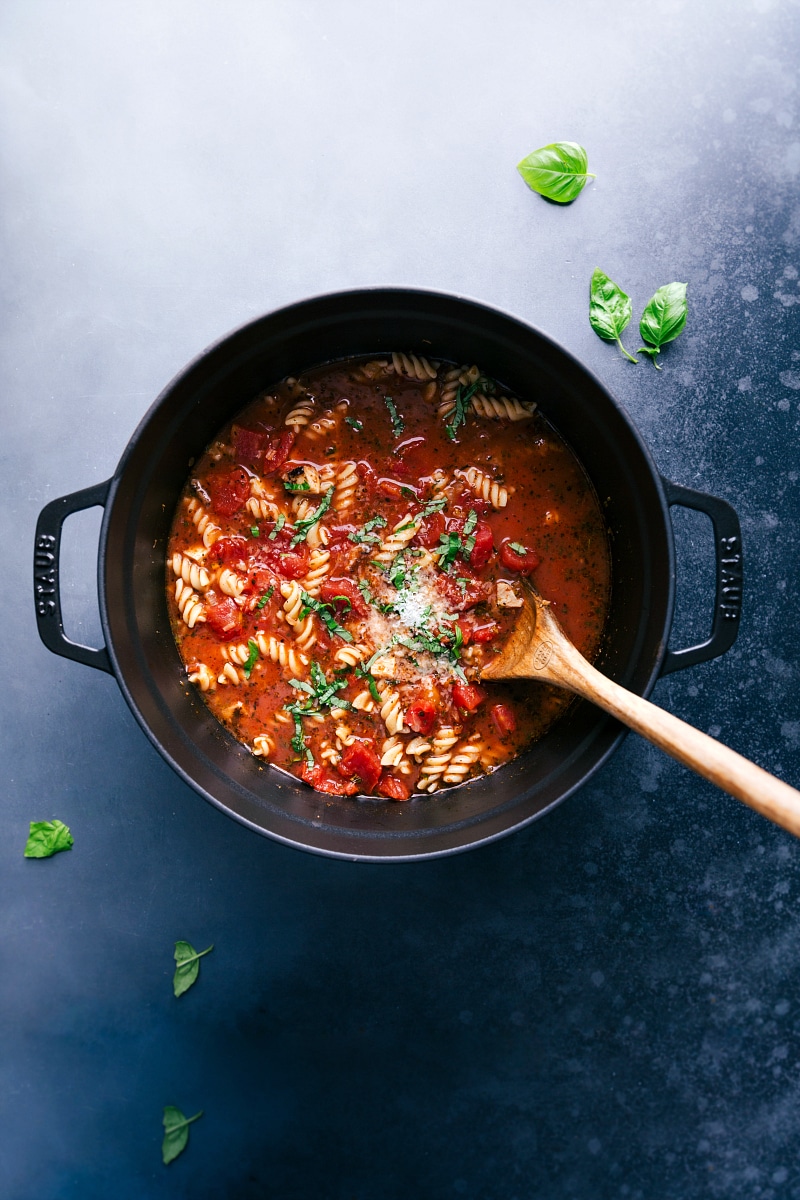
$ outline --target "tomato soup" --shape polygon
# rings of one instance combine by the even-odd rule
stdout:
[[[500,650],[521,605],[520,579],[530,574],[578,648],[591,660],[598,650],[609,601],[608,541],[597,497],[574,455],[532,402],[508,393],[475,366],[433,362],[414,354],[396,353],[383,359],[346,359],[282,381],[253,400],[218,436],[193,468],[172,523],[167,562],[168,603],[174,635],[190,681],[199,689],[212,712],[254,755],[295,774],[320,792],[405,799],[425,796],[497,769],[542,735],[571,702],[568,694],[542,684],[480,683],[481,667]]]

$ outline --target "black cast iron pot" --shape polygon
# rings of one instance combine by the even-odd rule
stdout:
[[[342,858],[399,861],[452,853],[496,839],[540,817],[586,781],[615,749],[624,733],[619,724],[586,702],[577,702],[538,744],[496,773],[454,789],[406,803],[324,796],[255,758],[220,726],[186,678],[170,629],[165,598],[165,549],[171,519],[190,466],[221,426],[259,392],[282,377],[340,357],[413,349],[430,357],[475,362],[521,397],[534,398],[583,463],[605,509],[612,554],[612,606],[598,668],[641,696],[647,696],[659,675],[714,658],[730,648],[737,634],[741,592],[740,524],[727,502],[663,480],[629,418],[595,377],[548,337],[518,320],[465,298],[417,290],[377,289],[333,294],[301,302],[250,323],[208,349],[169,384],[136,430],[111,480],[49,503],[39,516],[35,550],[35,600],[40,635],[51,651],[113,673],[140,724],[167,762],[206,799],[250,828],[290,845]],[[709,514],[715,529],[717,581],[713,631],[706,643],[676,652],[667,648],[675,593],[674,545],[668,508],[679,504]],[[98,585],[105,649],[91,649],[69,641],[64,635],[58,589],[59,545],[62,522],[69,514],[98,504],[105,508],[99,544]]]

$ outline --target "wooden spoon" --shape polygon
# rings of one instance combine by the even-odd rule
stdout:
[[[525,598],[515,627],[501,652],[481,670],[481,680],[537,679],[565,688],[598,705],[677,760],[796,836],[800,836],[800,792],[785,783],[711,737],[604,676],[589,663],[565,635],[550,607],[527,580],[522,580]]]

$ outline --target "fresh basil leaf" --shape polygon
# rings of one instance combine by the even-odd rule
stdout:
[[[590,289],[590,323],[595,332],[604,339],[616,341],[623,355],[635,364],[637,360],[622,346],[621,335],[631,319],[632,309],[630,297],[603,272],[596,268],[592,275]]]
[[[258,538],[259,534],[259,527],[254,525],[250,527],[250,533],[252,538]]]
[[[274,593],[275,589],[275,585],[271,585],[267,592],[261,596],[256,606],[257,610],[262,610],[267,604]]]
[[[365,601],[369,604],[374,604],[374,598],[371,591],[370,586],[367,580],[362,579],[358,583],[358,587]]]
[[[509,542],[509,547],[515,554],[522,556],[526,556],[527,552],[526,548],[519,543],[511,541],[513,542]]]
[[[301,591],[301,596],[304,608],[301,615],[306,615],[310,612],[316,613],[326,626],[330,632],[347,642],[353,642],[353,635],[339,624],[335,618],[334,611],[330,603],[320,601],[308,595],[305,591]],[[336,597],[336,599],[345,599],[350,604],[346,597]]]
[[[428,502],[423,509],[421,515],[424,518],[442,512],[447,503],[446,497],[439,497]]]
[[[396,406],[391,397],[384,396],[384,400],[388,409],[391,421],[393,434],[396,437],[403,433],[405,427],[403,419],[398,413]]]
[[[687,283],[673,282],[659,288],[647,304],[640,320],[639,329],[642,338],[652,346],[640,348],[637,352],[650,355],[657,369],[661,369],[655,359],[662,346],[677,338],[685,327],[688,311],[686,296]]]
[[[163,1111],[163,1125],[165,1132],[162,1144],[162,1162],[167,1165],[180,1155],[187,1146],[189,1133],[189,1125],[200,1118],[203,1114],[202,1110],[190,1118],[186,1118],[179,1108],[172,1106],[166,1106]]]
[[[361,421],[352,417],[346,416],[344,419],[346,423],[350,426],[357,432],[361,432],[363,429],[363,425]]]
[[[284,489],[291,493],[295,493],[310,492],[310,484],[304,479],[302,482],[296,483],[290,480],[284,480]]]
[[[199,959],[213,950],[213,944],[201,952],[196,952],[191,944],[185,941],[175,941],[174,958],[177,965],[173,979],[173,986],[174,996],[178,997],[185,993],[197,980],[199,972]]]
[[[528,155],[517,165],[517,169],[528,186],[548,199],[561,203],[569,203],[577,197],[590,178],[596,178],[594,174],[587,172],[588,160],[587,151],[575,142],[555,142],[542,147]]]
[[[259,647],[255,640],[249,638],[248,643],[248,648],[249,652],[248,657],[243,667],[246,679],[249,679],[256,662],[259,657]]]
[[[30,858],[47,858],[59,852],[71,849],[74,844],[74,840],[68,827],[58,819],[52,821],[30,822],[30,829],[23,856]]]
[[[457,390],[455,400],[455,405],[450,420],[446,422],[445,427],[447,435],[450,440],[455,440],[456,432],[460,425],[466,423],[466,417],[469,411],[471,399],[478,389],[479,381],[475,381],[463,392],[460,384]]]
[[[471,534],[477,525],[478,517],[476,510],[470,509],[464,524],[463,531],[465,535]]]

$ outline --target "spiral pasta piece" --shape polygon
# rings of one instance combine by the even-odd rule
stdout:
[[[367,657],[368,653],[367,648],[362,644],[355,643],[345,645],[336,651],[334,657],[334,661],[341,666],[353,668]]]
[[[402,708],[399,692],[391,687],[388,683],[378,683],[377,688],[380,698],[379,712],[389,734],[398,734],[404,732],[405,728],[404,719],[405,714]]]
[[[217,541],[221,534],[221,528],[214,523],[209,515],[196,498],[191,498],[188,503],[188,510],[197,529],[198,533],[202,538],[204,546],[208,549]]]
[[[280,588],[284,601],[283,609],[286,621],[293,627],[301,623],[301,612],[304,606],[301,587],[295,579],[281,584]]]
[[[284,424],[298,432],[305,426],[309,424],[315,409],[315,402],[314,398],[308,395],[303,395],[292,408],[285,418]]]
[[[262,657],[268,658],[293,675],[300,675],[308,664],[308,658],[292,645],[286,643],[274,636],[258,632],[255,639]]]
[[[438,787],[440,780],[450,761],[452,750],[458,739],[458,735],[454,727],[442,726],[435,736],[431,752],[423,761],[420,775],[417,786],[420,791],[434,792]]]
[[[353,708],[364,713],[370,713],[374,712],[376,705],[369,689],[365,688],[356,696],[352,702]]]
[[[244,666],[249,660],[251,650],[249,644],[245,643],[230,645],[222,645],[221,650],[223,658],[239,665]]]
[[[437,369],[429,360],[413,353],[392,352],[392,366],[397,374],[406,376],[407,378],[423,382],[436,379]]]
[[[455,408],[457,394],[459,387],[467,387],[479,377],[479,368],[475,365],[471,366],[465,366],[450,368],[445,374],[440,384],[440,398],[437,412],[444,418],[450,416]]]
[[[477,496],[490,503],[494,509],[498,510],[505,507],[508,503],[509,493],[507,488],[493,479],[486,473],[475,467],[469,467],[468,469],[456,471],[456,474],[466,480],[470,487]]]
[[[405,748],[401,738],[392,736],[382,742],[381,766],[398,769],[403,774],[408,774],[411,770],[411,765],[405,755]]]
[[[321,521],[317,521],[311,526],[310,526],[306,535],[306,542],[313,551],[327,545],[330,538],[330,531]]]
[[[276,503],[264,497],[251,496],[248,500],[246,506],[248,512],[255,518],[259,520],[276,520],[281,513],[281,509]]]
[[[408,756],[414,758],[417,762],[432,750],[432,743],[428,741],[423,737],[414,737],[406,746],[405,749]]]
[[[338,424],[337,418],[331,414],[327,414],[308,424],[305,431],[306,436],[314,440],[318,440],[323,437],[328,436],[337,428]]]
[[[334,492],[332,499],[332,508],[339,513],[347,511],[353,504],[358,481],[356,462],[345,462],[338,468],[336,478]]]
[[[476,392],[471,399],[471,410],[481,416],[494,419],[505,418],[513,422],[530,419],[533,415],[537,405],[533,402],[525,405],[515,397],[499,396],[491,396]]]
[[[210,583],[211,576],[207,570],[193,558],[187,554],[176,551],[172,557],[171,564],[174,575],[181,578],[194,589],[200,591],[207,589]]]
[[[237,598],[241,596],[248,582],[247,578],[241,575],[229,568],[224,568],[221,572],[218,581],[218,585],[221,591],[232,598]]]
[[[313,613],[309,613],[307,617],[301,622],[294,626],[294,636],[297,647],[304,652],[309,652],[317,640],[316,630]]]
[[[358,381],[363,382],[371,382],[378,377],[386,373],[390,368],[390,364],[388,360],[372,360],[356,366],[352,373],[352,377]]]
[[[223,665],[221,673],[217,678],[217,682],[222,685],[230,684],[237,686],[247,680],[244,671],[237,668],[231,662],[227,661]]]
[[[202,692],[214,690],[216,681],[214,673],[205,663],[198,661],[187,667],[189,681],[199,687]]]
[[[384,563],[390,563],[397,554],[406,547],[420,529],[420,522],[414,519],[410,514],[406,514],[395,526],[393,530],[384,540],[379,551],[375,556],[375,560]]]
[[[275,752],[275,743],[273,738],[267,733],[261,733],[254,738],[251,752],[256,757],[261,757],[268,758]]]
[[[472,767],[479,758],[483,747],[480,735],[474,735],[469,739],[455,748],[442,775],[443,782],[451,785],[461,783],[470,771]]]
[[[186,625],[191,629],[197,624],[206,621],[205,609],[199,597],[194,591],[182,578],[178,578],[176,582],[174,596],[182,618]]]

